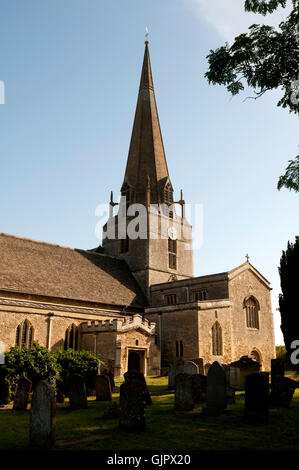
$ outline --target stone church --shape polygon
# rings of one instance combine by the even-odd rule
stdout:
[[[138,369],[146,375],[158,375],[177,358],[188,360],[202,360],[206,366],[216,360],[226,364],[247,355],[261,364],[263,370],[269,370],[271,358],[275,357],[274,334],[269,281],[248,261],[230,271],[194,278],[192,242],[192,229],[185,216],[185,204],[182,193],[179,201],[174,201],[174,192],[167,166],[154,91],[148,45],[146,41],[137,105],[123,184],[121,188],[121,198],[125,203],[116,204],[111,196],[109,219],[103,229],[103,245],[93,250],[76,249],[0,233],[0,339],[7,349],[13,345],[30,347],[35,340],[50,349],[68,348],[89,350],[98,356],[117,377],[130,369]],[[129,237],[127,227],[134,217],[128,212],[131,204],[138,204],[145,208],[145,214],[138,224],[144,226],[142,236]],[[119,235],[122,222],[121,212],[125,214],[125,235]],[[115,228],[116,236],[111,236],[110,226]]]

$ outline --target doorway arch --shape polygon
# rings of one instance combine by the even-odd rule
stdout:
[[[144,351],[130,350],[128,352],[128,365],[127,370],[130,371],[134,370],[140,372],[145,373],[144,355]]]

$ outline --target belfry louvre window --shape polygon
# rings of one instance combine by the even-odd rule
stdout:
[[[175,305],[177,301],[177,299],[176,294],[169,294],[165,295],[165,298],[167,305]]]
[[[64,350],[72,349],[76,351],[78,350],[78,339],[79,333],[78,328],[75,324],[71,324],[67,329],[65,333]]]
[[[253,297],[249,297],[245,302],[246,316],[247,328],[252,328],[259,329],[259,319],[258,308],[258,304],[257,300]]]
[[[169,205],[173,203],[173,193],[171,185],[169,183],[165,186],[164,191],[164,203]]]
[[[33,328],[30,322],[26,319],[26,320],[18,325],[16,329],[16,346],[20,347],[21,348],[26,347],[30,348],[32,345],[33,340],[34,332]]]
[[[217,321],[213,326],[211,331],[212,335],[212,354],[216,356],[220,356],[223,354],[222,339],[222,329],[219,323]]]
[[[177,269],[177,240],[173,240],[169,238],[168,241],[168,245],[169,263],[169,268],[173,269]]]
[[[193,297],[194,301],[198,301],[207,300],[208,296],[208,291],[206,290],[195,290],[197,291],[193,291]]]

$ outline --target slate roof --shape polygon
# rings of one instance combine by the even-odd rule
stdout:
[[[91,251],[75,249],[0,233],[0,290],[8,290],[14,292],[107,304],[143,308],[146,304],[146,299],[124,260]]]

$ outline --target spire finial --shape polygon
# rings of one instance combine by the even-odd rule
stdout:
[[[247,261],[248,263],[250,258],[248,254],[247,253],[246,256],[245,256]]]
[[[148,27],[146,25],[145,31],[145,35],[146,41],[145,39],[145,44],[148,44],[149,43],[148,39],[149,33]]]

